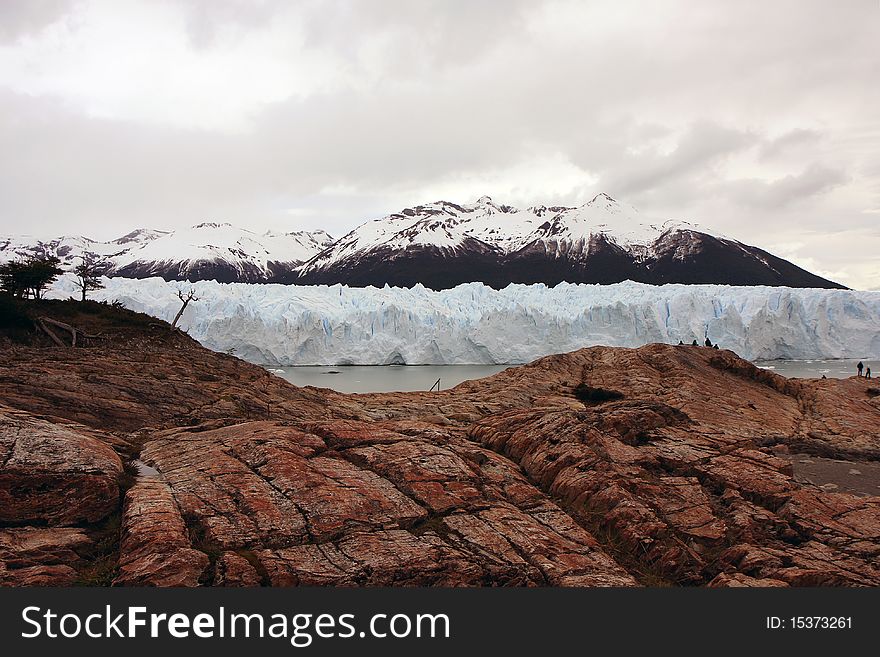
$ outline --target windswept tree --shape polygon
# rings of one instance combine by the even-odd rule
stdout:
[[[77,278],[77,285],[81,291],[82,295],[81,301],[86,301],[87,292],[104,288],[104,283],[99,279],[103,272],[103,267],[94,254],[86,253],[81,257],[81,263],[75,267],[73,271]]]
[[[33,297],[35,299],[41,299],[46,288],[63,272],[59,267],[60,262],[59,258],[49,255],[29,256],[23,260],[10,262],[0,266],[0,286],[5,292],[21,298]]]
[[[177,324],[189,303],[193,301],[198,301],[199,299],[195,295],[195,289],[191,289],[185,296],[180,290],[176,293],[183,304],[177,313],[171,325],[172,332],[177,326]]]

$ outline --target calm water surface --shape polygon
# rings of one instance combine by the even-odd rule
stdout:
[[[754,364],[760,367],[771,370],[786,377],[809,378],[820,378],[824,375],[828,378],[845,378],[856,375],[857,371],[856,366],[859,360],[842,360],[832,360],[758,361]],[[880,361],[867,359],[861,361],[867,367],[871,367],[873,376],[880,376]]]
[[[428,391],[440,378],[440,387],[444,390],[452,387],[466,380],[484,378],[506,369],[509,365],[445,365],[439,366],[426,365],[422,366],[306,366],[279,368],[269,370],[297,386],[312,386],[329,388],[346,393],[409,391]]]
[[[312,386],[329,388],[346,393],[352,393],[429,390],[440,378],[440,389],[448,389],[464,381],[486,377],[506,369],[510,365],[427,365],[423,366],[302,366],[270,369],[274,373],[297,386]],[[787,361],[778,360],[774,361],[757,361],[756,365],[788,377],[819,378],[824,375],[829,378],[843,378],[855,375],[857,360],[815,360]],[[866,367],[871,367],[876,376],[880,376],[880,360],[862,360]]]

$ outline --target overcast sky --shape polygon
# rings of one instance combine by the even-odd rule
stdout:
[[[322,228],[339,235],[366,219],[430,200],[471,201],[484,194],[513,205],[584,203],[600,190],[628,202],[650,216],[690,220],[768,250],[849,286],[880,289],[880,5],[877,0],[564,2],[447,0],[302,1],[186,0],[1,0],[0,5],[0,234],[84,234],[101,239],[117,237],[137,227],[175,228],[208,220],[227,221],[257,230]]]

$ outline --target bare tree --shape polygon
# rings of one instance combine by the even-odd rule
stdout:
[[[93,253],[85,253],[82,257],[82,262],[74,268],[74,274],[78,277],[77,284],[82,293],[82,301],[86,301],[87,291],[102,289],[104,285],[100,278],[103,269]]]
[[[70,334],[71,338],[70,348],[78,346],[78,336],[89,339],[107,339],[100,335],[92,335],[76,327],[48,317],[38,317],[35,324],[58,346],[63,348],[68,347],[55,332],[52,327],[64,330]]]
[[[195,289],[191,289],[185,296],[181,291],[178,290],[177,295],[182,302],[182,306],[176,315],[171,325],[172,332],[176,327],[179,320],[190,302],[199,300],[199,298],[195,296]]]

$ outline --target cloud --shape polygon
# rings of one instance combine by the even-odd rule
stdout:
[[[75,0],[32,0],[30,1],[14,1],[0,2],[0,43],[14,41],[24,36],[33,34],[54,23],[67,15],[75,4]]]
[[[800,151],[808,148],[814,145],[823,137],[819,131],[811,129],[798,128],[787,132],[773,139],[769,139],[762,144],[759,153],[759,158],[763,160],[768,160],[793,151]]]
[[[206,2],[199,0],[181,0],[179,4],[184,14],[186,31],[192,45],[197,49],[208,48],[217,45],[222,35],[228,36],[230,32],[241,34],[248,31],[263,29],[283,10],[285,3],[281,0],[213,0]]]
[[[773,2],[718,3],[606,1],[488,2],[383,0],[369,3],[338,0],[299,2],[80,0],[73,2],[0,4],[0,232],[84,232],[111,238],[143,224],[171,228],[215,217],[264,229],[330,225],[339,233],[360,220],[442,196],[461,202],[486,192],[512,203],[577,203],[602,190],[637,205],[646,214],[690,219],[755,243],[766,237],[792,243],[805,226],[863,230],[876,217],[863,211],[880,207],[880,120],[877,116],[875,6],[868,3]],[[829,272],[841,269],[816,240],[801,252]]]
[[[716,166],[734,153],[755,144],[757,137],[747,132],[704,121],[690,126],[670,153],[639,153],[628,158],[623,163],[619,172],[609,177],[607,185],[617,193],[626,195],[647,192],[684,176],[704,176],[712,172]]]
[[[727,185],[728,191],[734,201],[749,207],[776,209],[794,203],[805,204],[813,197],[825,194],[847,182],[849,178],[844,171],[813,163],[798,174],[791,174],[775,180],[760,180],[756,179],[732,181]]]

